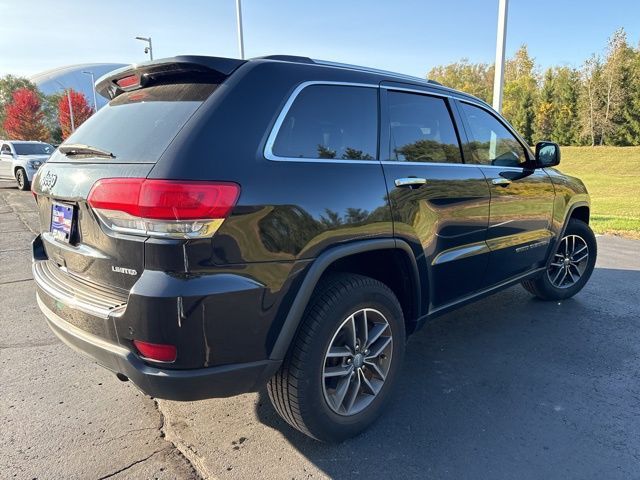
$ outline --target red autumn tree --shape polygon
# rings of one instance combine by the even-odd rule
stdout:
[[[59,120],[62,132],[62,139],[65,140],[72,132],[72,126],[69,105],[69,94],[71,98],[71,104],[73,116],[73,125],[76,129],[83,123],[93,114],[93,110],[89,105],[85,95],[72,89],[68,89],[60,98],[58,102],[58,112]]]
[[[5,119],[3,127],[8,136],[12,139],[49,141],[50,134],[45,123],[45,113],[42,111],[40,99],[36,92],[27,88],[22,88],[15,91],[12,98],[12,102],[6,105],[5,110]]]

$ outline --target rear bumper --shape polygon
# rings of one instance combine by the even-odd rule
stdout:
[[[46,306],[38,294],[38,304],[44,314],[51,329],[62,341],[75,350],[92,359],[102,366],[116,373],[127,377],[146,394],[154,397],[172,400],[186,401],[217,397],[226,397],[257,390],[278,370],[280,362],[268,360],[196,369],[180,370],[160,369],[146,364],[137,355],[120,345],[109,342],[99,337],[86,332],[67,322]]]

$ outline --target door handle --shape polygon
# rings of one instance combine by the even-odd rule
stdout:
[[[401,178],[395,179],[395,185],[398,187],[402,187],[417,188],[423,185],[428,181],[424,178],[412,177]]]
[[[506,187],[510,185],[512,183],[511,180],[510,180],[506,178],[496,178],[492,179],[492,184],[497,186]]]

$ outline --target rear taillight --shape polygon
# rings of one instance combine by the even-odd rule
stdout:
[[[102,222],[111,229],[119,232],[158,237],[181,238],[197,238],[210,236],[215,233],[236,203],[240,192],[240,186],[234,183],[225,182],[174,181],[137,178],[110,178],[98,180],[93,186],[87,200]]]
[[[139,353],[144,359],[161,362],[174,362],[177,357],[177,350],[174,345],[164,344],[158,344],[134,340],[133,343]]]

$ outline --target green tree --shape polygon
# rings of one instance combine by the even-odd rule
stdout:
[[[492,101],[492,97],[494,66],[484,63],[470,63],[468,59],[464,58],[461,61],[444,66],[438,66],[431,69],[427,76],[428,79],[436,81],[448,87],[463,91],[479,98],[489,103]]]
[[[640,145],[640,49],[634,49],[627,45],[626,38],[624,44],[621,48],[618,68],[617,87],[620,97],[619,102],[612,118],[613,126],[608,142],[615,145]]]
[[[555,106],[554,111],[552,131],[550,137],[552,140],[562,145],[570,145],[577,144],[579,140],[578,101],[580,89],[580,78],[577,70],[566,67],[560,67],[555,70],[553,101]]]
[[[629,48],[626,33],[623,28],[619,28],[610,38],[607,47],[605,60],[602,69],[601,102],[603,110],[600,116],[601,120],[600,131],[600,144],[608,143],[616,143],[612,141],[616,136],[616,128],[619,124],[621,115],[622,107],[627,100],[628,95],[624,83],[624,73],[628,58]]]
[[[503,114],[530,144],[533,140],[550,139],[564,145],[584,144],[589,145],[640,145],[640,45],[633,47],[629,44],[625,31],[621,27],[612,34],[602,55],[594,54],[583,63],[580,69],[565,67],[550,67],[540,79],[534,60],[530,55],[526,45],[522,45],[505,64],[505,83],[503,97]],[[471,63],[467,58],[451,64],[433,67],[427,77],[450,87],[470,93],[488,102],[492,101],[493,76],[494,66],[484,63]]]
[[[533,143],[535,116],[535,109],[537,101],[537,81],[534,61],[530,56],[526,45],[522,45],[511,59],[505,63],[505,83],[503,101],[503,114],[528,143]]]
[[[580,71],[581,81],[581,92],[579,102],[579,114],[581,129],[581,139],[586,143],[593,146],[600,142],[603,109],[601,92],[603,88],[602,69],[601,60],[597,55],[593,54],[590,58],[585,61]]]
[[[538,103],[535,118],[535,139],[540,140],[551,139],[554,125],[554,121],[557,115],[555,96],[555,74],[553,69],[549,68],[545,71],[543,82],[540,90]]]

